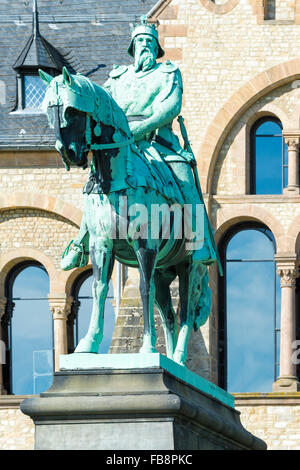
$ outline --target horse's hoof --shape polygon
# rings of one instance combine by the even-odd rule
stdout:
[[[99,345],[95,340],[83,338],[84,339],[81,339],[76,348],[74,352],[77,353],[98,353]]]

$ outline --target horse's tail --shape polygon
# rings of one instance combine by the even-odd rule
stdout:
[[[209,280],[208,271],[206,271],[201,283],[201,294],[195,309],[194,330],[197,331],[201,326],[205,324],[207,320],[210,313],[212,296],[210,287],[209,286]]]

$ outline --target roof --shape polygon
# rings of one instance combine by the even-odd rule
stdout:
[[[33,0],[32,28],[32,33],[23,50],[22,51],[13,67],[17,71],[29,69],[45,68],[46,69],[53,69],[61,72],[64,65],[66,65],[64,59],[56,49],[40,34],[39,27],[39,20],[38,15],[37,0]]]
[[[32,66],[36,61],[42,68],[54,64],[61,69],[62,60],[68,63],[71,69],[84,74],[100,85],[104,83],[114,64],[130,64],[133,60],[126,54],[130,39],[130,23],[136,22],[142,14],[146,14],[156,4],[155,0],[64,0],[60,3],[56,0],[38,0],[39,20],[39,38],[33,41],[32,14],[32,4],[26,5],[18,0],[0,0],[0,149],[53,148],[54,140],[53,131],[49,129],[46,116],[39,114],[12,112],[16,106],[16,92],[17,84],[15,66]]]

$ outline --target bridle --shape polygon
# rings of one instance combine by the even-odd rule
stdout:
[[[99,151],[111,149],[116,149],[125,147],[134,143],[134,136],[129,139],[125,141],[118,142],[106,144],[100,144],[92,143],[91,117],[92,116],[87,114],[86,119],[86,142],[87,150],[92,150]]]

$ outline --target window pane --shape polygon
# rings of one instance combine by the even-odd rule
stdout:
[[[282,133],[282,129],[279,123],[272,121],[265,121],[259,126],[256,132],[256,135],[279,135],[279,137]]]
[[[282,194],[282,145],[281,138],[275,137],[261,137],[256,139],[256,194]]]
[[[44,98],[45,94],[46,87],[45,85],[39,76],[29,75],[24,75],[24,108],[40,108]]]
[[[272,260],[274,256],[274,249],[269,239],[261,231],[247,230],[236,234],[228,244],[226,270],[227,298],[227,389],[231,392],[270,392],[274,381],[275,343],[275,288],[274,284],[275,268],[273,261],[254,261],[258,260]],[[253,261],[234,262],[229,259],[238,259],[239,256]]]
[[[233,237],[228,245],[227,250],[227,260],[240,259],[250,259],[252,260],[257,259],[274,260],[274,246],[272,242],[264,233],[257,230],[245,230],[239,232]],[[268,232],[270,237],[272,233]]]
[[[77,317],[78,339],[79,340],[85,336],[88,330],[93,306],[92,289],[93,277],[91,276],[83,283],[79,291],[78,298],[80,305]],[[113,298],[113,285],[110,281],[109,290],[105,304],[104,321],[104,330],[103,339],[100,345],[98,352],[103,354],[108,352],[111,343],[115,322],[115,315],[113,306],[111,302]]]
[[[12,393],[17,394],[26,394],[39,393],[47,389],[52,378],[53,364],[52,352],[53,348],[52,331],[52,316],[50,311],[47,297],[49,292],[49,279],[47,273],[43,270],[37,267],[32,266],[25,269],[18,275],[14,283],[13,290],[13,299],[15,306],[11,323],[12,345]]]
[[[287,174],[287,146],[283,143],[282,127],[279,121],[268,120],[263,122],[256,130],[254,148],[252,149],[253,167],[253,177],[255,180],[253,187],[256,194],[281,194],[283,189],[287,184],[286,176]]]

